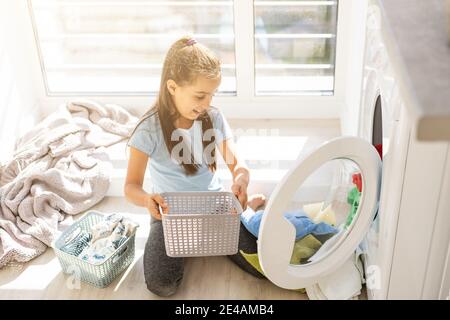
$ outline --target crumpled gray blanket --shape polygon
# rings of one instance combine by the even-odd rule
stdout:
[[[67,103],[54,112],[17,140],[13,157],[9,162],[0,165],[0,269],[5,266],[28,261],[42,254],[65,228],[73,222],[72,216],[87,210],[103,199],[109,187],[112,164],[105,148],[128,138],[138,119],[120,106],[111,104],[102,104],[88,100],[78,100]]]

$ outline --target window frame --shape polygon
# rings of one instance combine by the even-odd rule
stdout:
[[[255,87],[254,28],[254,6],[253,1],[233,1],[235,46],[236,66],[236,95],[216,96],[212,103],[222,109],[226,117],[249,119],[323,118],[335,119],[339,118],[341,109],[345,106],[345,88],[349,79],[346,75],[350,66],[348,59],[351,43],[350,37],[346,36],[350,33],[351,23],[351,4],[352,0],[339,0],[336,37],[336,48],[334,86],[334,95],[325,96],[308,94],[302,95],[256,95]],[[48,88],[44,66],[32,8],[32,0],[27,0],[29,15],[33,32],[36,52],[39,57],[42,83],[40,95],[40,102],[48,106],[47,108],[55,108],[62,103],[67,102],[68,98],[84,97],[108,103],[113,103],[125,106],[131,111],[141,115],[150,107],[155,98],[154,94],[144,94],[128,93],[112,94],[77,92],[70,93],[50,92]]]

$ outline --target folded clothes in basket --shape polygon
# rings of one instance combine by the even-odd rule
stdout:
[[[72,255],[77,256],[88,246],[92,238],[92,236],[90,233],[81,231],[73,240],[72,240],[61,248],[61,250]]]
[[[135,231],[138,226],[137,223],[119,214],[114,213],[106,216],[104,219],[92,227],[89,232],[83,231],[70,242],[61,248],[61,250],[72,255],[77,256],[83,260],[93,264],[98,264],[103,262],[111,256],[120,245],[124,243]]]

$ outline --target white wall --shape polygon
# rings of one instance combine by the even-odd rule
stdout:
[[[349,20],[339,25],[343,28],[337,32],[339,32],[349,38],[345,43],[347,49],[340,51],[347,56],[340,58],[346,59],[346,63],[345,96],[344,104],[340,112],[341,128],[342,134],[356,136],[358,129],[358,124],[360,108],[362,82],[365,35],[366,18],[368,2],[367,0],[350,0],[348,1],[341,1],[339,5],[345,5],[345,9],[349,11],[347,16]]]
[[[41,80],[36,78],[38,74],[36,68],[38,68],[37,58],[35,49],[28,17],[28,12],[26,1],[0,0],[0,149],[0,161],[2,162],[10,158],[12,152],[13,152],[15,140],[33,125],[39,116],[39,109],[37,108],[38,94],[38,86]]]

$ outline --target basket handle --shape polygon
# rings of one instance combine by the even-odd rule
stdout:
[[[129,245],[128,245],[123,248],[113,257],[112,262],[113,263],[115,263],[128,249]]]
[[[65,245],[69,243],[75,239],[81,232],[82,230],[80,226],[78,226],[73,230],[65,237],[64,242]]]

